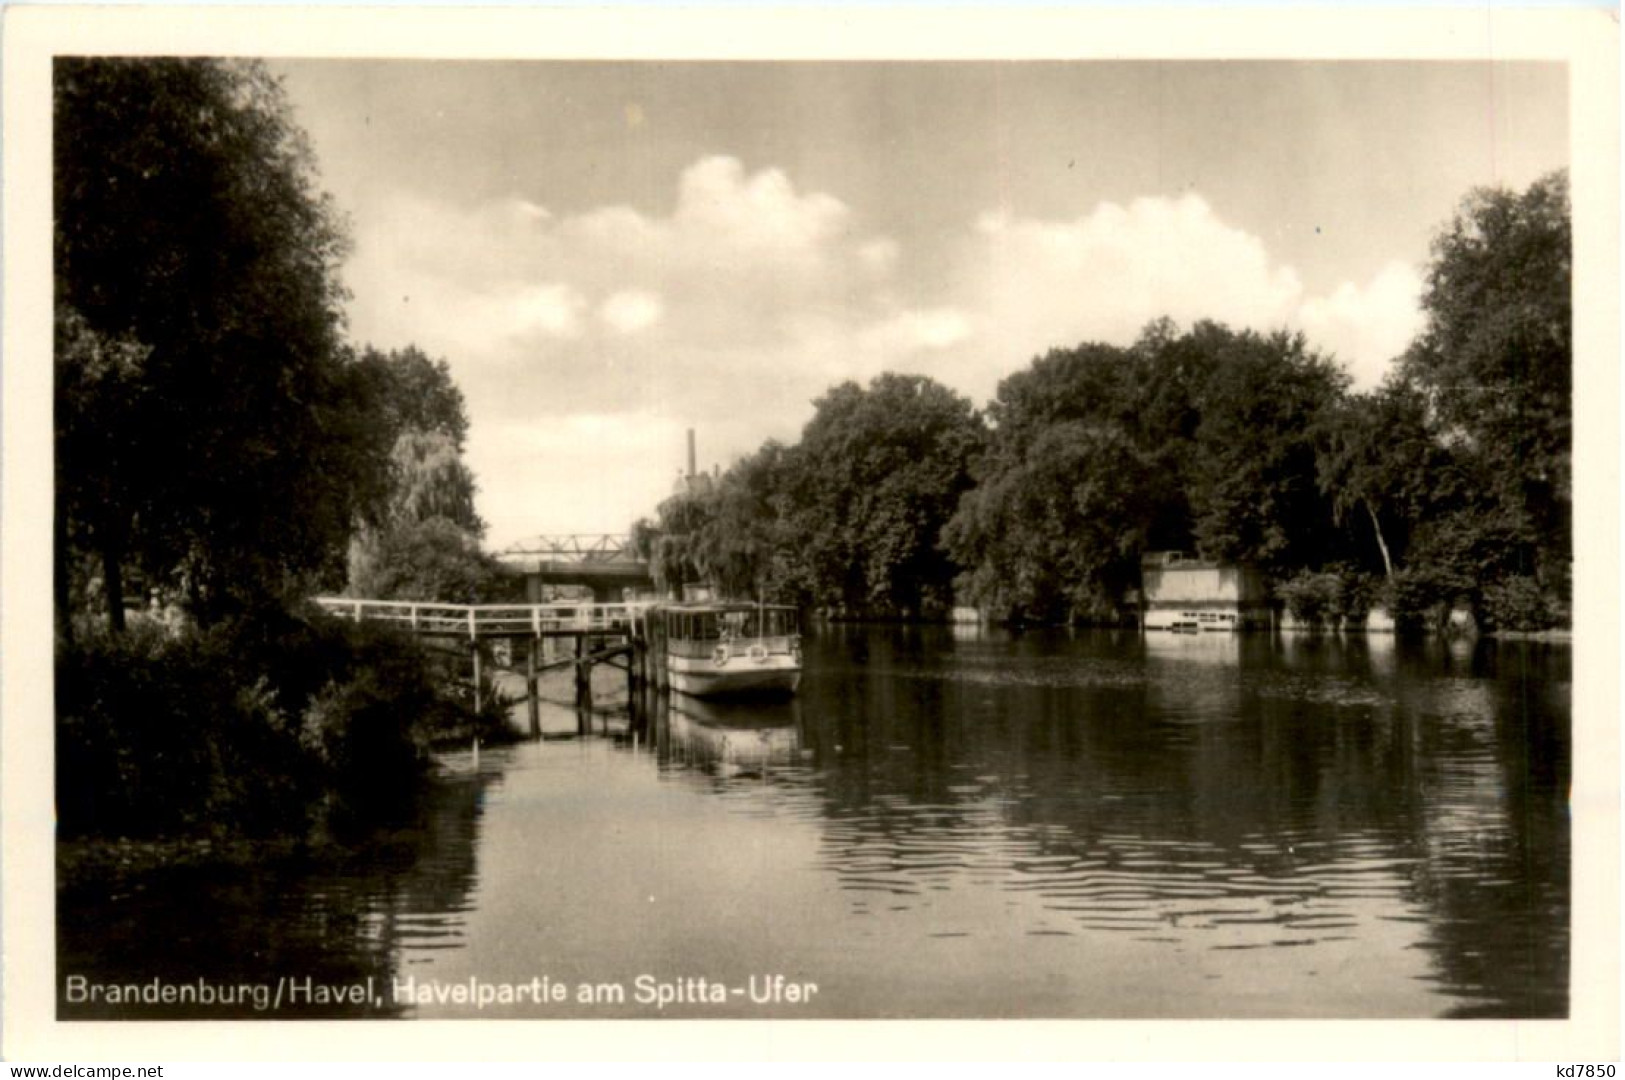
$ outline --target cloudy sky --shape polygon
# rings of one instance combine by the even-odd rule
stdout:
[[[1431,235],[1474,185],[1522,186],[1569,161],[1566,80],[1561,65],[1445,63],[676,63],[312,61],[277,63],[328,188],[351,221],[355,249],[346,269],[352,338],[387,348],[415,344],[449,362],[471,412],[470,455],[493,548],[540,533],[623,531],[667,494],[684,458],[684,429],[697,428],[701,465],[726,464],[772,436],[792,442],[829,385],[890,370],[931,375],[984,405],[1001,379],[1046,349],[1091,340],[1128,344],[1150,318],[1217,319],[1236,327],[1300,329],[1347,368],[1358,387],[1373,386],[1420,325],[1417,302]]]

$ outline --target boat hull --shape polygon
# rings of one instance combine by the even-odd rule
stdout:
[[[788,656],[769,656],[764,661],[746,657],[730,658],[725,664],[717,665],[713,661],[674,656],[667,659],[671,689],[696,697],[718,697],[736,695],[753,695],[794,694],[799,686],[801,666]]]

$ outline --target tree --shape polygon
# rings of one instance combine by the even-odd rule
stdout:
[[[1045,426],[1020,457],[988,471],[978,486],[966,494],[944,533],[948,551],[970,570],[959,580],[966,600],[1002,613],[1045,620],[1113,616],[1126,591],[1137,582],[1138,564],[1155,507],[1145,496],[1155,482],[1147,461],[1119,426],[1067,420]]]
[[[352,559],[350,590],[354,595],[383,599],[473,603],[495,600],[504,571],[495,559],[481,551],[476,537],[445,517],[436,516],[418,520],[403,521],[376,533],[367,534]]]
[[[802,599],[794,567],[794,544],[787,521],[793,459],[786,447],[771,439],[755,453],[736,462],[716,480],[705,474],[680,480],[678,490],[658,507],[657,520],[642,520],[633,527],[633,548],[649,563],[658,588],[675,591],[687,583],[702,583],[724,596],[790,602]]]
[[[126,494],[138,479],[133,475],[138,463],[124,458],[122,449],[138,435],[131,423],[141,390],[141,374],[151,350],[130,338],[109,338],[96,332],[77,311],[64,305],[58,308],[55,319],[56,405],[55,457],[57,510],[54,525],[56,607],[59,631],[67,641],[73,640],[71,552],[84,545],[99,553],[111,628],[123,630],[123,565],[131,523]]]
[[[402,349],[384,352],[370,346],[364,349],[358,359],[358,375],[367,388],[373,422],[389,433],[392,441],[407,431],[443,436],[459,454],[464,450],[469,425],[464,396],[452,378],[447,360],[440,358],[431,358],[417,347],[410,345]]]
[[[57,507],[63,545],[87,545],[102,555],[110,621],[118,627],[126,564],[184,590],[196,613],[205,619],[337,579],[356,512],[378,504],[387,488],[387,445],[368,427],[363,386],[341,340],[339,263],[347,243],[339,219],[317,187],[310,153],[277,84],[259,64],[192,59],[60,58],[53,82],[58,425],[63,429]],[[96,341],[129,347],[115,381],[95,373]],[[99,425],[103,435],[79,437]]]
[[[1334,522],[1367,534],[1375,544],[1385,578],[1392,579],[1406,552],[1410,536],[1419,524],[1448,505],[1461,488],[1456,464],[1429,427],[1425,397],[1404,378],[1393,377],[1375,392],[1349,396],[1324,413],[1320,424],[1318,470],[1320,490],[1330,499]]]
[[[1476,513],[1480,521],[1499,516],[1495,531],[1529,554],[1521,573],[1532,574],[1566,601],[1571,557],[1572,477],[1572,235],[1567,174],[1559,171],[1539,180],[1521,194],[1501,189],[1476,189],[1435,239],[1423,302],[1426,328],[1401,361],[1404,374],[1425,393],[1435,429],[1482,482],[1495,510]]]
[[[1238,332],[1204,321],[1182,335],[1168,320],[1158,320],[1128,349],[1095,343],[1050,352],[1002,382],[988,411],[994,430],[971,492],[946,532],[949,550],[969,571],[961,583],[969,601],[1031,619],[1112,618],[1138,579],[1139,555],[1150,549],[1198,550],[1211,558],[1250,563],[1276,575],[1323,558],[1330,523],[1317,481],[1313,423],[1341,394],[1343,380],[1299,337]]]
[[[987,412],[994,428],[977,470],[977,486],[962,499],[944,534],[949,553],[967,570],[958,582],[964,600],[1015,617],[1048,621],[1081,616],[1110,617],[1137,579],[1138,557],[1167,508],[1178,505],[1177,486],[1162,460],[1167,454],[1166,432],[1145,431],[1147,390],[1158,384],[1145,373],[1146,355],[1108,345],[1089,343],[1067,350],[1053,350],[1002,382]]]
[[[657,507],[655,520],[643,519],[633,526],[632,543],[640,558],[648,561],[655,584],[662,592],[679,593],[685,584],[706,582],[707,574],[701,536],[714,518],[711,477],[702,473],[698,476],[679,478],[677,490]]]
[[[914,613],[951,606],[956,565],[940,545],[941,532],[972,483],[970,469],[985,437],[985,427],[968,400],[927,377],[882,374],[865,387],[846,381],[815,401],[815,411],[794,451],[788,527],[799,548],[799,573],[815,603],[832,608],[879,613]]]
[[[461,454],[468,426],[463,396],[453,381],[445,360],[432,360],[415,347],[384,353],[367,348],[358,364],[366,390],[367,410],[380,437],[390,442],[388,494],[379,512],[359,522],[349,553],[349,591],[354,595],[385,599],[468,602],[494,597],[502,567],[479,549],[485,526],[475,508],[477,485]]]
[[[695,555],[711,584],[723,595],[787,602],[800,600],[801,592],[794,570],[795,539],[789,526],[789,492],[796,460],[783,444],[770,439],[755,453],[739,460],[712,486],[709,515]]]
[[[1309,346],[1302,335],[1238,333],[1207,322],[1193,328],[1191,345],[1215,358],[1201,394],[1200,419],[1193,437],[1187,483],[1197,549],[1208,558],[1255,565],[1270,575],[1281,575],[1297,568],[1318,565],[1332,545],[1329,508],[1318,484],[1314,433],[1320,418],[1342,395],[1348,379]]]
[[[967,400],[928,378],[885,374],[863,387],[853,382],[841,383],[815,402],[815,414],[793,447],[770,441],[715,479],[703,475],[685,480],[659,508],[656,521],[641,521],[633,529],[635,547],[650,563],[658,585],[668,590],[689,582],[704,582],[723,594],[811,604],[853,613],[894,615],[946,609],[957,568],[940,545],[941,531],[970,482],[970,463],[979,450],[986,430]]]

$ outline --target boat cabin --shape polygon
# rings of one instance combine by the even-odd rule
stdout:
[[[747,604],[747,603],[678,604],[654,610],[655,635],[673,688],[696,695],[721,694],[748,691],[794,691],[799,680],[801,657],[798,612],[794,607]]]

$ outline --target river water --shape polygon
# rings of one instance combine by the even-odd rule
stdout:
[[[791,702],[723,706],[599,691],[595,712],[547,704],[542,741],[448,756],[417,823],[378,836],[351,854],[87,875],[58,890],[60,1017],[1028,1017],[1032,1018],[1561,1017],[1569,1010],[1571,655],[1566,645],[1294,636],[1033,632],[888,626],[821,628],[807,639],[804,687]]]

